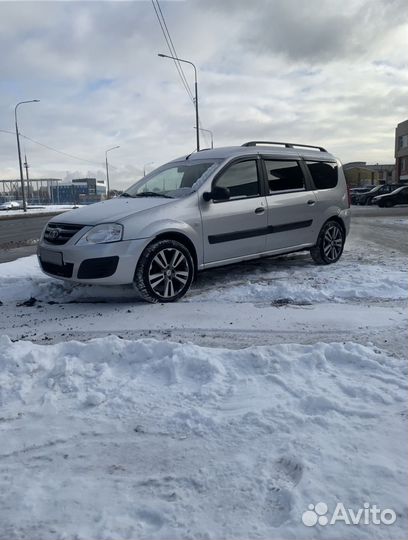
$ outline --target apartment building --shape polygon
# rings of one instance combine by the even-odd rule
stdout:
[[[395,140],[395,157],[396,161],[395,174],[395,181],[402,183],[408,183],[408,120],[405,120],[397,125],[396,129]]]

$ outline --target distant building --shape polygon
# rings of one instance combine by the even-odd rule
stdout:
[[[362,187],[374,185],[393,183],[394,170],[395,168],[394,164],[381,164],[369,165],[365,162],[351,162],[343,165],[344,172],[347,183],[350,187]]]
[[[53,195],[54,199],[59,201],[60,204],[68,203],[69,204],[75,203],[76,204],[89,204],[100,201],[106,197],[106,185],[104,181],[98,181],[94,178],[81,178],[77,179],[72,179],[70,182],[66,182],[53,188]]]
[[[62,179],[54,178],[30,178],[29,181],[24,180],[25,192],[26,199],[28,204],[52,204],[57,202],[53,200],[52,192],[55,187],[62,182]],[[0,179],[0,202],[4,202],[10,200],[22,200],[21,179]]]
[[[397,182],[408,183],[408,119],[398,124],[396,128],[395,139],[395,157],[396,161],[395,166],[395,177]]]
[[[89,204],[100,201],[106,198],[106,185],[103,180],[99,181],[94,178],[83,178],[66,181],[55,178],[45,178],[24,180],[26,200],[28,204]],[[0,203],[12,200],[22,200],[21,182],[20,179],[0,179]]]

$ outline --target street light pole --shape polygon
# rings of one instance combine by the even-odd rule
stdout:
[[[199,123],[198,102],[198,91],[197,74],[197,70],[195,64],[190,61],[182,59],[172,56],[159,53],[158,55],[159,57],[168,58],[181,62],[187,63],[193,66],[194,70],[195,80],[194,86],[195,90],[195,97],[194,101],[195,107],[196,131],[196,140],[197,152],[200,151]]]
[[[152,162],[145,163],[143,167],[143,176],[146,176],[146,167],[147,165],[151,165],[155,163],[156,162],[150,161]]]
[[[202,131],[209,133],[211,138],[211,149],[215,148],[214,147],[213,138],[213,132],[210,130],[202,128],[199,128],[201,132]],[[196,129],[194,126],[193,129]]]
[[[27,192],[27,203],[29,203],[30,197],[30,190],[29,179],[29,175],[28,171],[29,167],[26,154],[25,155],[25,160],[23,165],[25,169],[26,173]]]
[[[119,146],[114,146],[116,147],[109,148],[109,149],[105,151],[105,159],[106,169],[107,187],[107,199],[109,199],[110,187],[109,172],[108,159],[107,155],[110,151],[121,147]]]
[[[23,211],[27,213],[27,207],[25,194],[24,183],[23,172],[23,168],[21,154],[20,142],[18,126],[17,115],[17,109],[21,104],[30,103],[35,103],[41,101],[36,99],[34,100],[23,101],[16,104],[14,112],[15,114],[15,125],[17,142],[18,156],[19,162],[20,178],[22,194],[23,202]]]

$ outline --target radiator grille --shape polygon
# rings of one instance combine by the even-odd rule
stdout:
[[[47,225],[44,235],[44,239],[47,243],[55,245],[63,245],[73,236],[85,226],[82,225],[74,224],[56,223],[52,222]]]

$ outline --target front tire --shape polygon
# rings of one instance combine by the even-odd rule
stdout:
[[[139,260],[136,269],[134,279],[134,284],[144,300],[153,303],[161,302],[165,303],[177,301],[186,294],[189,289],[193,279],[194,273],[194,264],[190,251],[180,242],[173,240],[159,240],[146,247]]]
[[[340,224],[336,221],[329,221],[321,228],[316,245],[310,250],[311,255],[314,261],[318,264],[323,265],[331,264],[337,262],[340,258],[344,249],[345,237],[345,233]]]

